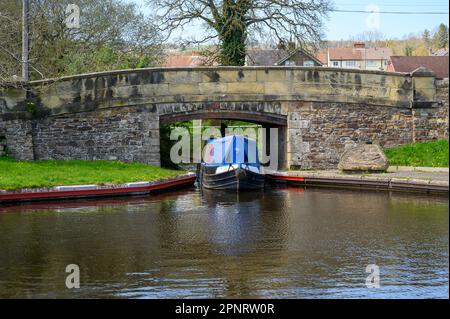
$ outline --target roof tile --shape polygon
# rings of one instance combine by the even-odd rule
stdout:
[[[436,78],[441,79],[449,77],[449,56],[391,56],[391,63],[395,72],[402,72],[409,73],[420,67],[424,67],[432,71],[436,74]]]

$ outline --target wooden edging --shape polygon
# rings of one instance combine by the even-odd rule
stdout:
[[[425,181],[421,182],[416,180],[412,181],[405,181],[398,179],[387,179],[379,178],[373,179],[361,177],[359,178],[315,177],[307,176],[296,176],[273,174],[267,175],[268,180],[276,183],[281,182],[294,183],[300,186],[307,186],[351,188],[372,189],[376,189],[394,191],[403,191],[420,192],[449,194],[449,187],[448,183],[444,183]]]
[[[142,186],[112,185],[108,186],[99,186],[95,188],[77,190],[75,185],[73,190],[57,190],[57,187],[48,189],[30,190],[26,190],[0,193],[0,203],[5,202],[30,201],[35,200],[71,199],[77,198],[96,197],[104,197],[126,195],[136,195],[147,194],[154,191],[160,191],[173,188],[190,186],[194,184],[196,178],[195,174],[188,174],[179,177],[147,183],[142,183],[148,185]]]

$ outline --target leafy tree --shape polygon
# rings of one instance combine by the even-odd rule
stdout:
[[[406,44],[404,48],[404,55],[407,56],[412,56],[413,52],[413,48],[407,44]]]
[[[162,57],[160,44],[161,40],[151,20],[138,10],[137,5],[119,0],[32,0],[30,4],[30,78],[35,79],[53,77],[72,74],[115,69],[143,67],[157,65]],[[15,74],[20,74],[21,19],[21,1],[13,0],[1,0],[0,5],[0,75],[5,79]],[[80,9],[80,28],[68,28],[66,22],[66,9],[69,4],[76,4]]]
[[[414,48],[411,52],[411,56],[426,56],[430,54],[430,51],[425,46],[421,45],[421,46]]]
[[[20,25],[21,8],[17,0],[2,0],[0,3],[0,83],[13,80],[21,74],[21,23]]]
[[[219,62],[223,65],[241,65],[245,64],[246,45],[249,35],[269,36],[285,42],[292,37],[302,45],[318,44],[322,37],[323,24],[322,20],[332,8],[330,0],[203,0],[148,0],[149,5],[156,11],[161,31],[166,32],[168,37],[176,30],[181,30],[186,26],[201,22],[205,25],[205,32],[202,38],[189,41],[191,43],[202,43],[210,41],[219,41]]]

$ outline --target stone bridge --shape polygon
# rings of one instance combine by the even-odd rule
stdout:
[[[424,69],[408,74],[326,68],[292,67],[201,67],[197,68],[163,69],[157,68],[94,73],[32,82],[21,85],[10,85],[0,88],[0,139],[5,139],[9,153],[16,158],[25,160],[42,159],[113,159],[160,164],[160,124],[195,119],[237,119],[260,123],[265,127],[279,127],[281,166],[307,168],[328,168],[336,166],[342,153],[347,146],[369,140],[377,141],[386,147],[414,141],[448,137],[448,86],[441,88],[437,86],[434,74]]]

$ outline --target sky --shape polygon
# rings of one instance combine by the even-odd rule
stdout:
[[[411,33],[421,34],[425,28],[433,32],[440,23],[449,24],[449,5],[447,0],[374,0],[370,1],[362,0],[334,0],[335,9],[342,10],[380,11],[380,14],[348,12],[331,12],[329,19],[325,21],[326,28],[325,33],[327,40],[338,40],[351,38],[366,31],[377,31],[389,38],[401,38]],[[383,13],[384,11],[405,12],[446,12],[446,14],[391,14]],[[129,2],[134,2],[141,6],[144,12],[149,12],[148,8],[144,6],[145,0],[125,0]],[[194,26],[188,32],[194,34],[199,32],[198,27]]]

